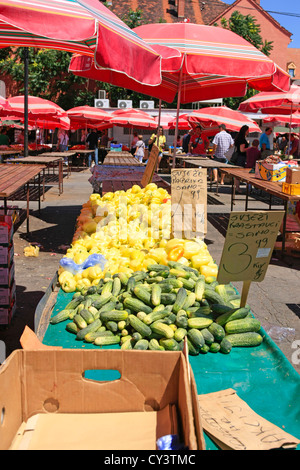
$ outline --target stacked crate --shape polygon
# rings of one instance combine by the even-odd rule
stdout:
[[[9,325],[16,309],[16,287],[15,276],[14,255],[13,232],[14,232],[13,219],[12,215],[0,215],[0,325]]]

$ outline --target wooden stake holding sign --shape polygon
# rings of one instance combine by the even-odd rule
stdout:
[[[252,282],[260,282],[264,279],[272,254],[276,239],[278,235],[284,214],[284,211],[247,211],[245,212],[232,212],[230,216],[217,279],[220,284],[226,284],[232,282],[243,281],[243,287],[241,297],[241,308],[246,305],[249,289]]]
[[[153,144],[148,160],[143,176],[141,182],[142,187],[144,187],[148,184],[152,182],[153,175],[154,175],[157,164],[159,153],[159,148],[154,144]]]
[[[189,169],[171,169],[171,193],[172,215],[172,226],[171,230],[173,238],[183,238],[190,239],[196,237],[204,238],[207,232],[207,170],[202,168]]]

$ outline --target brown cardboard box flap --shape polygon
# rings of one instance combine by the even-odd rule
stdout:
[[[42,343],[40,341],[32,330],[27,326],[25,326],[25,328],[22,334],[20,339],[20,343],[23,349],[26,350],[59,350],[63,348],[61,347],[57,346],[51,346],[45,345]]]

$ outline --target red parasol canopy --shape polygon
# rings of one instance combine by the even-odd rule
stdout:
[[[0,43],[2,47],[15,46],[45,48],[75,52],[93,57],[96,66],[118,71],[133,79],[145,84],[156,85],[161,82],[160,65],[160,56],[132,30],[101,2],[97,0],[21,0],[0,0]]]
[[[224,106],[219,107],[213,107],[203,108],[192,112],[188,117],[188,121],[193,125],[197,124],[201,124],[205,130],[210,130],[211,127],[215,127],[216,125],[225,124],[228,130],[238,132],[243,125],[249,125],[249,132],[261,132],[259,126],[251,119],[242,114],[240,111],[236,111]]]
[[[72,129],[77,129],[89,127],[92,128],[96,128],[106,122],[110,121],[110,115],[109,113],[98,108],[87,106],[80,106],[78,107],[72,108],[66,111],[67,115],[70,120],[70,125]]]
[[[294,112],[300,109],[300,86],[292,85],[289,91],[283,92],[265,92],[259,93],[241,103],[238,109],[243,112],[260,112],[266,114],[274,114],[289,115]]]
[[[66,117],[66,112],[59,106],[51,101],[41,98],[33,96],[28,96],[28,119],[31,120],[39,119],[48,118],[52,116],[61,117]],[[24,117],[25,112],[24,109],[24,97],[23,95],[10,98],[7,100],[10,107],[9,111],[5,112],[5,116],[9,116],[11,115],[19,117]]]
[[[142,128],[140,129],[149,128],[157,128],[157,123],[153,117],[142,111],[137,109],[129,108],[124,109],[120,109],[115,111],[111,113],[109,122],[107,124],[105,123],[99,128],[103,129],[115,126],[131,128]]]

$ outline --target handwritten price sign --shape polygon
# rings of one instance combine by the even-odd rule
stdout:
[[[248,211],[244,212],[233,212],[231,213],[219,269],[218,278],[218,282],[225,284],[234,281],[251,281],[260,282],[264,279],[272,254],[274,246],[282,221],[284,215],[284,211],[269,211],[255,212]]]
[[[182,238],[204,237],[207,232],[207,169],[194,168],[196,169],[172,169],[171,174],[171,192],[172,214],[172,232],[175,237]]]

